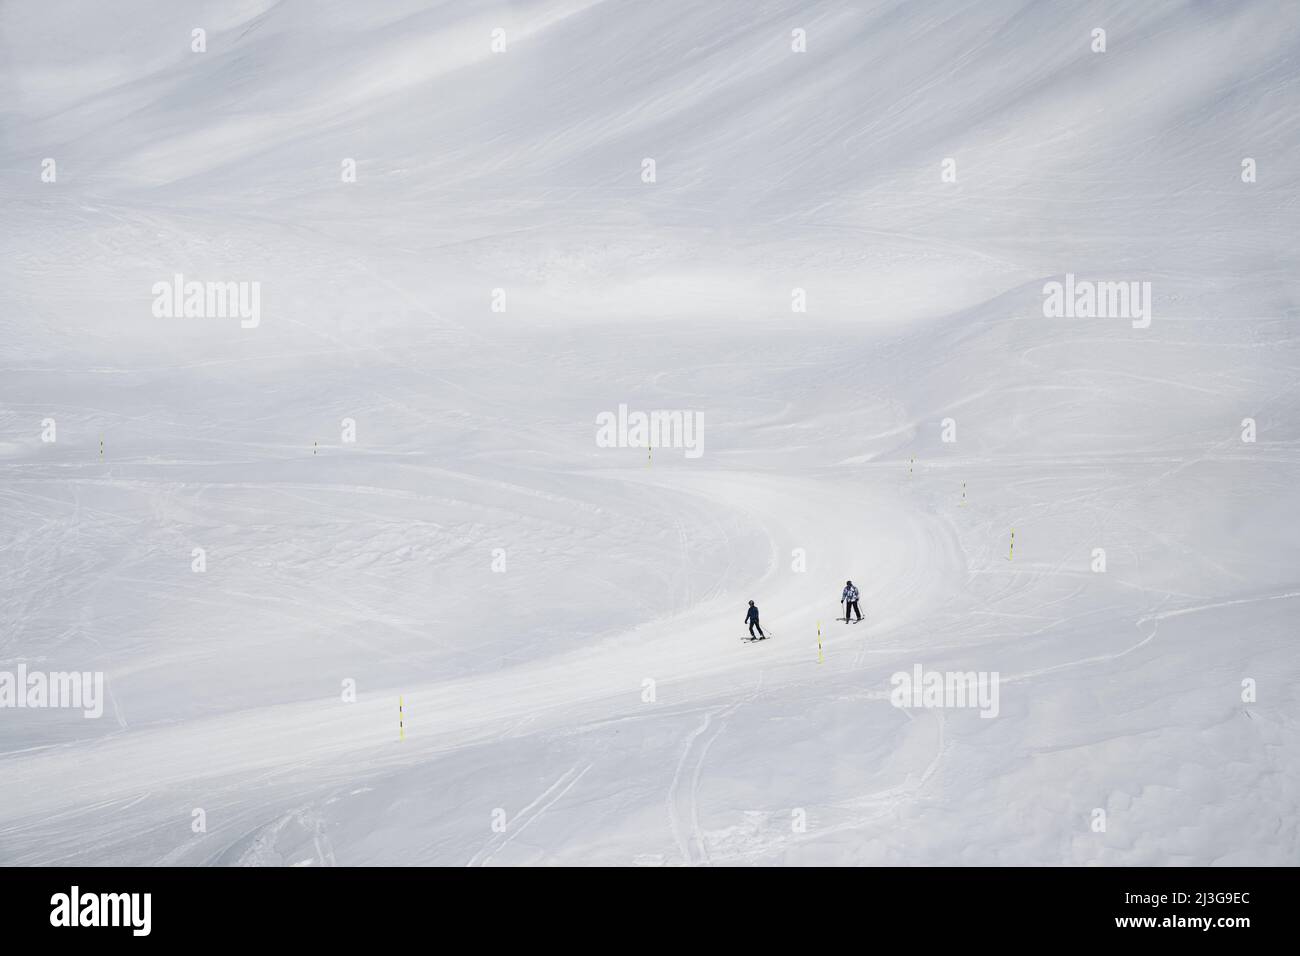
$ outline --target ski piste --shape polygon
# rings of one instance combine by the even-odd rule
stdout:
[[[1300,513],[1300,285],[1300,47],[1270,12],[1288,2],[1121,4],[1042,0],[1027,17],[969,1],[752,3],[506,4],[482,22],[472,0],[211,4],[178,24],[173,0],[135,0],[129,5],[0,4],[0,263],[0,513],[0,864],[623,864],[658,853],[666,864],[1114,866],[1300,862],[1300,772],[1300,539],[1285,515]],[[1002,674],[996,718],[927,703],[900,711],[883,698],[897,671],[924,693],[932,676]],[[717,642],[751,600],[792,642],[759,664]],[[871,634],[833,629],[850,580]],[[806,833],[785,826],[789,807],[809,807]]]

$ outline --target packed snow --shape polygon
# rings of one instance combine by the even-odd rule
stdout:
[[[1288,2],[795,2],[143,0],[109,4],[48,0],[0,9],[0,673],[102,673],[102,708],[0,706],[0,864],[344,865],[1295,864],[1300,861],[1300,540],[1300,33]],[[997,706],[896,706],[896,674],[996,674]],[[1049,285],[1148,282],[1147,315],[1048,315]],[[698,448],[598,441],[598,419],[673,410],[700,425]],[[239,285],[227,309],[185,317],[187,282]],[[861,588],[862,623],[836,621],[846,579]],[[742,644],[751,599],[771,640]]]

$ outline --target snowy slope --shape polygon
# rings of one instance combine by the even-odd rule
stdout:
[[[90,6],[66,1],[0,6],[0,667],[104,672],[108,700],[98,721],[71,710],[0,709],[0,864],[1293,864],[1300,861],[1300,664],[1294,623],[1300,603],[1297,228],[1300,224],[1300,38],[1287,2],[587,2],[137,2]],[[597,446],[595,417],[623,405],[701,413],[705,453]],[[261,284],[261,320],[154,317],[150,287],[174,276]],[[1065,277],[1151,282],[1153,319],[1044,317],[1044,283]],[[891,706],[891,675],[914,668],[1001,675],[1000,712]],[[833,621],[847,577],[862,587],[863,624]],[[741,645],[746,600],[757,600],[773,641]],[[192,28],[207,29],[207,52],[190,52]]]

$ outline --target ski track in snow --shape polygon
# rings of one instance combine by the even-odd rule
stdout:
[[[668,793],[668,812],[673,835],[682,859],[688,865],[707,865],[710,861],[706,834],[701,827],[699,816],[699,791],[702,772],[710,746],[725,729],[727,718],[737,710],[752,702],[762,690],[762,672],[760,671],[758,685],[750,695],[743,699],[705,713],[702,724],[687,736],[681,757],[677,764]],[[692,766],[688,787],[683,794],[684,772],[689,762]],[[697,740],[706,734],[705,741],[697,746]],[[686,834],[689,823],[689,840]]]
[[[470,860],[468,866],[486,866],[492,858],[503,850],[521,833],[567,795],[591,769],[593,765],[589,764],[579,771],[577,764],[568,770],[540,795],[517,814],[514,820],[509,822],[499,839],[491,841]]]

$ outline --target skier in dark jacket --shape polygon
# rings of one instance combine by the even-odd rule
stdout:
[[[858,622],[862,619],[862,615],[858,606],[859,594],[858,590],[853,584],[851,580],[848,580],[843,591],[841,600],[845,607],[845,623],[849,622],[850,616],[850,611],[856,613]]]
[[[765,635],[759,623],[759,611],[753,600],[750,600],[745,622],[749,624],[750,639],[765,639]],[[756,628],[758,632],[758,637],[754,638],[754,632]]]

